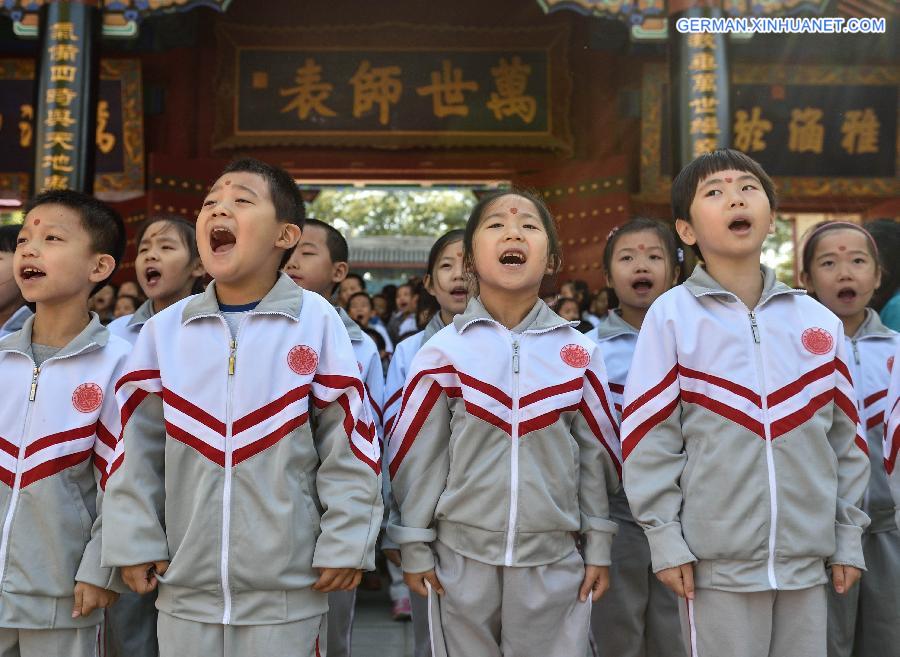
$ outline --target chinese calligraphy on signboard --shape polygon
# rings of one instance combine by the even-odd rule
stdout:
[[[96,154],[95,193],[138,193],[144,188],[143,110],[141,88],[140,62],[136,60],[101,60],[97,124],[95,136]],[[34,60],[4,59],[0,61],[0,150],[4,155],[0,160],[0,190],[24,197],[27,193],[29,178],[34,160],[36,128],[33,103],[34,75]],[[65,105],[75,100],[70,90],[57,88],[48,91],[57,106],[45,119],[51,123],[44,134],[44,145],[51,150],[42,154],[42,163],[53,169],[53,175],[65,176],[72,163],[64,158],[73,147],[72,117],[65,113]]]
[[[886,196],[900,194],[900,149],[898,145],[898,100],[900,92],[900,71],[890,67],[775,67],[736,65],[732,72],[732,146],[751,155],[775,178],[781,194],[787,196],[865,195]],[[666,195],[673,172],[669,171],[669,161],[667,72],[664,65],[644,66],[643,91],[641,170],[641,196],[662,198]]]
[[[222,105],[230,108],[217,125],[217,147],[260,145],[319,144],[389,147],[494,145],[568,150],[571,146],[567,117],[570,81],[566,69],[566,33],[558,28],[532,28],[513,30],[442,29],[396,25],[308,31],[278,31],[228,26],[220,31],[220,78],[231,82],[220,86]]]

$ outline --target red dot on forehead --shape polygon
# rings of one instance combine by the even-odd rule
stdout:
[[[847,247],[845,245],[841,245],[837,248],[839,248],[839,251],[845,251]]]
[[[517,214],[519,208],[513,207],[510,209],[510,213],[513,214]]]
[[[725,177],[725,182],[730,183],[731,183],[733,179],[730,177]]]
[[[638,247],[639,250],[643,250],[645,249],[645,245],[643,244],[639,244]]]
[[[33,225],[37,226],[39,225],[41,221],[39,218],[35,218],[33,221]]]
[[[231,183],[231,181],[230,180],[226,180],[225,183],[225,185],[230,185]]]

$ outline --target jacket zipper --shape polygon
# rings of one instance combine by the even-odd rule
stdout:
[[[235,336],[230,337],[229,350],[226,401],[226,416],[225,420],[226,432],[224,448],[224,480],[223,487],[221,575],[224,607],[222,624],[227,625],[231,622],[232,603],[229,579],[230,545],[231,492],[232,484],[232,462],[233,458],[232,443],[232,411],[234,375],[236,370],[236,362],[237,338],[240,333],[245,318],[241,318]],[[227,321],[223,319],[226,330],[230,335],[230,328]]]
[[[520,363],[518,338],[514,338],[512,344],[512,403],[510,483],[510,500],[507,541],[505,553],[505,566],[512,566],[516,523],[517,517],[519,475],[518,470],[519,462],[519,420],[518,416],[519,406],[519,375]]]
[[[770,499],[770,526],[768,544],[768,552],[767,573],[770,586],[774,589],[778,588],[774,567],[777,521],[778,510],[777,503],[777,491],[770,423],[768,413],[768,406],[764,367],[762,355],[760,333],[755,312],[751,310],[749,316],[754,343],[754,347],[757,365],[757,374],[759,383],[763,417],[763,423],[765,438],[766,460]]]
[[[18,449],[16,471],[8,509],[4,521],[0,538],[0,588],[4,581],[12,520],[14,515],[20,490],[22,471],[22,464],[27,443],[27,438],[29,431],[37,388],[40,367],[34,365],[33,370],[21,442]]]

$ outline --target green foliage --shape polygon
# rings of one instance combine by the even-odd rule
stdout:
[[[777,279],[788,285],[793,287],[797,284],[794,278],[794,262],[795,258],[794,239],[794,221],[785,219],[780,216],[776,216],[774,233],[769,235],[763,245],[762,256],[763,263],[776,270]]]
[[[464,227],[469,213],[476,202],[475,194],[467,190],[392,190],[351,189],[347,190],[323,190],[308,207],[308,215],[332,224],[349,237],[382,235],[437,236],[451,229]]]

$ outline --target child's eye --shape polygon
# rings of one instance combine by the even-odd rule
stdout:
[[[655,254],[653,255],[651,255],[650,258],[652,260],[662,260],[662,256]]]
[[[853,259],[854,264],[867,264],[868,260],[864,258],[860,257]]]
[[[534,229],[539,229],[539,226],[535,225],[537,224],[532,224],[528,223],[523,225],[523,228]]]
[[[708,196],[720,195],[721,191],[717,189],[711,189],[706,192],[705,196],[710,197]]]
[[[503,224],[500,222],[493,222],[486,227],[490,228],[494,228],[503,227]]]
[[[819,266],[826,267],[830,266],[834,264],[832,260],[825,260],[827,261],[822,261]]]
[[[52,235],[48,235],[45,239],[49,241],[61,241],[61,238],[57,237],[59,236]]]
[[[632,256],[628,255],[624,255],[619,258],[619,260],[622,262],[626,262],[632,260]]]
[[[202,205],[203,207],[207,207],[214,204],[216,202],[215,201],[211,199],[208,199],[204,201]]]
[[[251,201],[247,199],[243,198],[240,198],[236,199],[236,202],[241,203],[251,203]]]
[[[17,237],[16,244],[17,246],[25,244],[28,241],[24,238],[20,237],[18,239]]]
[[[755,185],[751,184],[747,183],[749,184],[745,184],[742,188],[742,190],[752,189],[754,190],[758,188]]]
[[[164,246],[163,245],[162,250],[174,250],[173,247],[169,246]]]

